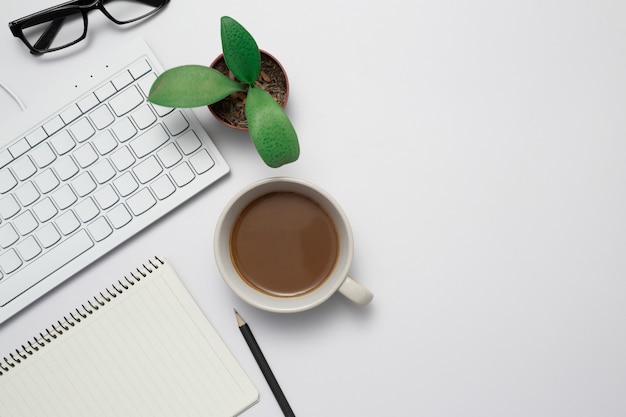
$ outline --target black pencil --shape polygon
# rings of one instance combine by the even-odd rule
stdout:
[[[254,357],[264,376],[280,407],[285,416],[296,417],[290,406],[260,348],[256,341],[256,340],[248,325],[235,309],[235,313],[239,328]]]

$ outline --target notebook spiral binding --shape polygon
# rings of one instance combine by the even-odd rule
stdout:
[[[155,255],[154,258],[149,260],[144,264],[129,273],[130,277],[126,276],[116,282],[85,303],[71,311],[61,319],[52,324],[30,340],[0,360],[0,376],[4,375],[23,361],[27,359],[41,349],[52,342],[58,337],[68,331],[78,323],[86,319],[108,303],[146,277],[161,266],[166,263]]]

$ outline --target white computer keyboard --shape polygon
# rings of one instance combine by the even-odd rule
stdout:
[[[161,67],[145,43],[141,43],[138,53],[116,69],[107,68],[111,75],[35,124],[24,127],[24,132],[0,148],[0,323],[63,281],[227,173],[228,166],[191,111],[154,106],[146,101],[147,94]]]

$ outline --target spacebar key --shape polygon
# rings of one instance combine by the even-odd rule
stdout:
[[[7,280],[0,285],[0,306],[4,306],[12,300],[84,252],[95,245],[85,230],[81,230],[14,274],[10,275]]]

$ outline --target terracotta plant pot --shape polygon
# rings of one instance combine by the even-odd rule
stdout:
[[[280,63],[270,54],[261,49],[261,73],[255,85],[265,90],[284,108],[287,102],[289,93],[289,85],[288,78],[284,69]],[[218,102],[208,106],[212,114],[221,122],[230,127],[240,130],[248,130],[248,126],[245,114],[245,102],[246,92],[238,92],[231,95]],[[235,78],[226,65],[222,53],[213,62],[210,66],[235,80]]]

